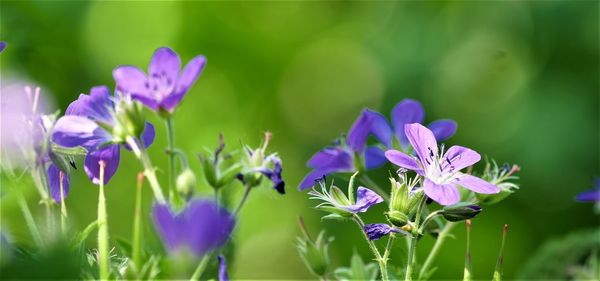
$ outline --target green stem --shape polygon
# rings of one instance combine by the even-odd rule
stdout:
[[[383,197],[385,201],[389,201],[390,198],[388,193],[369,177],[366,173],[362,173],[361,178],[360,178],[362,182],[370,188],[375,190],[379,195]]]
[[[142,264],[141,255],[142,227],[142,223],[141,219],[142,215],[142,188],[144,177],[144,173],[139,173],[137,179],[137,185],[134,216],[133,235],[132,242],[133,240],[132,249],[132,257],[136,270],[138,274],[141,269]]]
[[[428,223],[437,216],[443,213],[443,210],[437,210],[435,211],[430,213],[424,220],[420,227],[418,232],[420,233],[424,233],[423,232]]]
[[[202,274],[207,266],[208,262],[212,256],[212,253],[207,253],[201,260],[198,265],[190,279],[190,281],[192,281],[199,280]]]
[[[42,167],[41,169],[36,167],[38,177],[38,181],[36,181],[39,190],[42,197],[42,201],[45,206],[46,214],[47,227],[47,231],[52,235],[54,235],[54,218],[51,204],[51,200],[48,194],[49,188],[47,174],[44,168],[44,166],[40,163],[38,167]]]
[[[169,187],[170,193],[174,194],[176,193],[175,186],[175,169],[176,171],[175,162],[175,144],[174,129],[173,118],[170,116],[165,119],[167,131],[168,147],[167,155],[168,153],[169,176]]]
[[[353,213],[353,219],[357,224],[359,226],[360,232],[364,234],[363,235],[369,246],[375,258],[378,263],[380,269],[381,277],[383,281],[387,281],[389,280],[388,276],[387,267],[387,260],[384,260],[381,255],[375,244],[369,238],[364,230],[365,225],[361,218],[357,215]]]
[[[452,222],[448,222],[442,229],[438,235],[434,245],[424,263],[423,264],[419,273],[419,279],[422,279],[427,273],[428,268],[430,267],[437,255],[446,238],[449,234],[452,229],[457,223]]]
[[[38,247],[40,249],[43,245],[43,240],[42,240],[40,232],[36,224],[32,214],[22,194],[18,193],[17,198],[19,206],[22,212],[28,228],[31,233],[33,239]]]
[[[67,209],[65,200],[64,195],[64,186],[63,184],[64,174],[61,170],[59,181],[60,181],[59,186],[60,184],[61,213],[61,230],[63,235],[65,235],[67,230]]]
[[[247,199],[249,196],[250,192],[252,189],[249,185],[245,185],[245,191],[239,203],[234,212],[234,216],[237,216],[243,206],[247,200]]]
[[[145,149],[140,149],[140,147],[135,139],[131,137],[127,137],[126,141],[129,145],[136,156],[141,162],[144,168],[144,174],[149,182],[155,197],[159,204],[166,204],[166,201],[159,183],[156,177],[155,170]]]
[[[410,244],[407,261],[405,273],[405,280],[408,281],[412,280],[412,276],[413,266],[416,254],[416,246],[418,239],[420,235],[419,231],[420,227],[420,221],[422,214],[422,212],[426,199],[424,196],[419,203],[417,208],[415,220],[414,227],[412,231],[412,236],[410,240]]]
[[[100,179],[99,188],[98,211],[98,216],[97,220],[98,224],[98,254],[99,274],[100,280],[107,280],[109,277],[109,252],[107,216],[104,192],[104,173],[105,163],[102,161],[100,161]]]

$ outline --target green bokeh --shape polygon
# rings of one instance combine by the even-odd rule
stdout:
[[[521,190],[501,204],[489,207],[474,221],[472,241],[475,278],[491,278],[503,224],[510,224],[504,271],[508,279],[514,278],[530,255],[546,241],[575,229],[599,225],[590,206],[573,202],[576,193],[591,187],[594,176],[599,175],[599,128],[598,3],[593,1],[487,2],[283,2],[47,2],[1,1],[0,6],[0,39],[10,44],[1,56],[3,74],[19,75],[42,86],[44,93],[53,93],[56,106],[64,110],[70,101],[96,84],[113,85],[111,70],[119,64],[133,64],[145,68],[154,49],[164,45],[174,48],[185,62],[197,54],[205,54],[209,60],[203,75],[189,93],[176,115],[176,144],[189,153],[193,170],[201,171],[195,155],[206,147],[214,147],[221,131],[232,148],[241,141],[257,145],[266,129],[274,133],[273,147],[283,157],[288,193],[282,197],[266,187],[253,195],[240,218],[236,236],[237,256],[231,276],[246,279],[269,278],[297,279],[310,277],[297,255],[293,241],[299,233],[295,220],[297,215],[305,216],[310,230],[325,229],[337,238],[331,248],[334,265],[348,265],[352,251],[359,250],[367,260],[368,249],[354,226],[343,222],[322,223],[307,195],[296,191],[296,186],[308,170],[304,164],[311,154],[348,129],[362,107],[371,107],[387,115],[395,103],[407,97],[422,100],[427,112],[427,121],[449,117],[458,121],[460,130],[448,143],[469,146],[500,161],[521,164]],[[135,176],[141,168],[130,153],[122,153],[121,166],[107,189],[111,237],[130,238]],[[96,217],[97,190],[80,171],[74,174],[68,204],[74,228],[82,228]],[[464,231],[461,226],[439,256],[435,278],[446,279],[462,276]],[[12,240],[28,243],[29,238],[13,196],[9,194],[1,200],[1,225]],[[165,130],[159,119],[152,119],[157,129],[157,139],[150,152],[159,170],[160,180],[166,181]],[[31,207],[42,216],[34,188],[24,182]],[[418,251],[423,259],[433,240],[425,238]],[[378,207],[366,219],[370,222],[382,221]],[[397,247],[391,262],[402,260],[404,248]],[[149,209],[151,198],[147,188],[144,208]],[[389,167],[379,170],[384,181]]]

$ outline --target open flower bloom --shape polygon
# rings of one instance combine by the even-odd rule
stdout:
[[[217,248],[223,245],[229,238],[235,223],[234,217],[226,210],[213,201],[206,199],[195,199],[188,202],[182,211],[174,213],[168,205],[160,204],[155,204],[152,211],[152,218],[156,229],[165,247],[171,254],[186,249],[196,256],[201,257],[209,251]]]
[[[201,73],[206,63],[206,58],[201,55],[197,56],[190,61],[180,73],[181,63],[179,56],[170,48],[162,47],[155,51],[150,63],[148,70],[148,75],[138,68],[133,66],[121,66],[116,68],[112,73],[117,85],[117,90],[125,94],[130,95],[134,99],[139,101],[154,111],[165,110],[170,113],[172,113]]]
[[[424,111],[422,105],[417,101],[406,99],[398,103],[392,110],[391,117],[394,131],[383,114],[365,108],[356,120],[348,133],[345,143],[341,143],[324,149],[318,152],[306,163],[312,170],[302,181],[299,186],[299,190],[307,189],[315,185],[316,181],[324,176],[335,173],[353,172],[357,170],[355,157],[361,157],[364,162],[364,169],[370,170],[381,166],[387,162],[384,152],[378,145],[367,145],[367,138],[372,135],[386,148],[391,148],[394,135],[405,150],[409,142],[404,132],[404,125],[411,123],[422,123],[424,119]],[[450,137],[455,133],[457,126],[455,121],[447,119],[433,121],[429,126],[438,141],[444,140]]]
[[[595,202],[600,203],[600,179],[596,179],[594,188],[580,193],[576,196],[576,200],[580,202]]]
[[[438,152],[437,142],[432,131],[418,123],[414,123],[405,125],[405,133],[410,143],[416,152],[418,159],[396,150],[389,150],[385,152],[385,155],[390,162],[401,167],[414,171],[424,177],[423,186],[425,194],[432,199],[442,205],[451,205],[457,203],[460,199],[460,194],[455,186],[459,185],[478,193],[489,194],[497,193],[501,190],[496,186],[477,177],[459,171],[478,162],[481,158],[479,154],[471,149],[460,146],[453,146],[448,149],[445,154]]]
[[[68,107],[66,111],[66,115],[60,118],[54,126],[52,134],[52,141],[59,145],[66,147],[76,147],[80,146],[84,148],[88,151],[84,163],[84,170],[94,184],[100,184],[100,168],[98,163],[103,160],[106,165],[104,176],[105,185],[116,172],[120,161],[120,143],[124,140],[115,140],[112,130],[118,123],[115,111],[115,104],[120,97],[113,98],[105,85],[92,88],[89,95],[81,94],[78,99],[72,102]],[[142,144],[146,147],[150,146],[154,139],[155,134],[153,125],[146,121],[144,130],[141,137]]]
[[[377,223],[375,224],[368,224],[364,226],[364,230],[370,240],[377,240],[384,236],[385,236],[393,232],[399,233],[400,231],[399,230],[394,228],[387,224]]]

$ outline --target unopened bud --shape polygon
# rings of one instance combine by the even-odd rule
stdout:
[[[479,206],[470,204],[471,203],[459,203],[454,205],[443,207],[443,215],[446,220],[454,222],[470,219],[474,217],[481,212],[482,209]]]
[[[192,170],[188,168],[186,168],[179,174],[176,180],[176,184],[177,190],[181,195],[185,197],[189,197],[192,193],[196,187],[196,178]]]
[[[390,211],[385,213],[386,216],[390,223],[397,227],[402,227],[408,223],[409,219],[408,215],[402,212],[398,211]]]

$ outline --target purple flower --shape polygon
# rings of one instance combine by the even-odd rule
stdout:
[[[326,190],[325,184],[322,180],[320,183],[321,187],[321,193],[314,189],[307,194],[311,195],[310,199],[315,199],[325,201],[317,206],[317,208],[323,207],[329,211],[331,206],[336,209],[336,213],[347,215],[365,212],[372,206],[377,204],[383,202],[383,198],[375,192],[365,187],[359,186],[356,193],[357,198],[355,202],[351,202],[354,199],[350,199],[338,188],[332,185],[329,191]]]
[[[218,280],[221,281],[229,281],[229,277],[227,271],[227,266],[225,258],[223,255],[219,255],[218,258],[219,265],[218,276]]]
[[[591,189],[578,194],[575,199],[580,202],[595,202],[600,203],[600,178],[599,178],[595,180],[595,184],[594,188]]]
[[[47,170],[47,173],[49,184],[50,193],[52,198],[55,202],[61,202],[61,194],[60,189],[61,181],[62,179],[63,190],[62,199],[66,199],[69,192],[70,182],[69,175],[60,170],[56,165],[50,164]]]
[[[357,198],[356,202],[354,204],[345,206],[341,206],[339,207],[352,213],[366,212],[370,207],[379,203],[383,202],[383,198],[375,192],[367,188],[360,186],[362,187],[358,187],[356,194]]]
[[[0,53],[5,49],[7,45],[6,42],[2,41],[0,41]]]
[[[168,205],[158,203],[154,205],[152,212],[152,218],[156,229],[164,245],[169,252],[174,253],[184,249],[188,250],[197,257],[201,257],[209,251],[217,248],[223,245],[229,238],[235,224],[235,218],[225,209],[221,207],[212,200],[202,199],[195,199],[188,202],[182,211],[174,213]]]
[[[273,188],[281,194],[285,194],[285,183],[282,177],[282,168],[281,159],[275,155],[271,155],[266,161],[267,163],[272,162],[273,164],[273,169],[267,168],[262,168],[261,173],[265,175],[273,184]]]
[[[385,236],[393,232],[399,233],[400,231],[392,227],[387,224],[375,223],[377,224],[368,224],[364,226],[364,230],[370,240],[377,240],[384,236]]]
[[[478,193],[487,194],[499,193],[500,189],[496,186],[472,175],[461,173],[460,170],[477,163],[481,158],[479,154],[471,149],[459,146],[451,146],[445,154],[438,152],[437,142],[432,131],[418,123],[414,123],[405,125],[405,133],[410,143],[415,150],[418,159],[396,150],[389,150],[384,153],[387,159],[394,164],[406,169],[413,170],[424,177],[423,187],[426,195],[435,201],[442,205],[451,205],[457,203],[461,198],[456,186],[459,185]]]
[[[172,113],[201,73],[206,63],[206,58],[201,55],[194,57],[184,68],[180,74],[181,62],[179,57],[171,48],[163,47],[155,51],[148,69],[148,75],[138,68],[133,66],[121,66],[116,68],[113,72],[113,76],[117,84],[117,90],[131,96],[145,105],[155,111],[163,110]]]
[[[115,111],[115,103],[118,102],[119,97],[112,98],[109,89],[105,86],[99,86],[91,88],[89,95],[82,94],[73,102],[69,105],[66,111],[66,115],[60,118],[54,126],[52,134],[52,141],[59,145],[66,147],[75,147],[80,146],[85,148],[88,152],[84,164],[84,170],[94,184],[100,184],[100,172],[99,161],[103,160],[106,164],[104,177],[105,185],[116,172],[120,161],[120,144],[123,140],[116,139],[110,130],[116,126],[118,122]],[[143,145],[147,147],[151,145],[154,139],[155,134],[153,125],[146,121],[144,131],[141,137]]]

